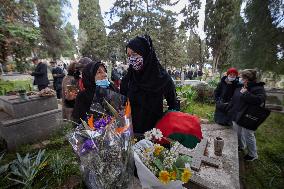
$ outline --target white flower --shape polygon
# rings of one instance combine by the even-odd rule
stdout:
[[[148,131],[144,133],[145,139],[147,140],[151,140],[152,138],[152,132],[150,131]]]
[[[185,168],[191,169],[190,168],[190,164],[189,163],[185,163]]]
[[[163,136],[162,132],[158,129],[154,128],[152,130],[153,137],[157,140],[161,140]]]

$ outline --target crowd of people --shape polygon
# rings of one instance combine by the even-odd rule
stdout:
[[[63,70],[61,63],[50,62],[52,68],[53,86],[58,98],[62,98],[62,102],[63,118],[79,123],[86,118],[87,114],[90,110],[91,103],[97,100],[96,88],[106,88],[122,94],[128,97],[131,105],[132,118],[134,133],[138,136],[153,128],[158,120],[163,116],[163,98],[165,97],[170,110],[179,110],[179,106],[176,95],[175,86],[171,77],[165,69],[161,65],[157,57],[150,37],[147,36],[133,38],[127,45],[128,68],[127,71],[122,68],[115,66],[112,70],[111,78],[108,78],[107,69],[105,64],[99,61],[94,61],[87,57],[83,57],[77,62],[72,62],[67,69],[67,74]],[[36,65],[35,72],[30,74],[35,76],[34,83],[41,90],[48,86],[49,82],[47,78],[47,66],[36,57],[31,60]],[[43,83],[38,82],[42,80],[47,81]]]
[[[189,69],[181,71],[179,70],[173,70],[169,69],[167,70],[169,75],[175,80],[181,80],[179,79],[184,78],[186,80],[194,80],[199,79],[200,81],[201,77],[202,79],[203,73],[202,69]]]
[[[105,64],[99,61],[94,61],[87,57],[83,57],[77,62],[72,62],[68,67],[65,73],[62,64],[51,63],[54,88],[58,99],[62,97],[63,113],[63,118],[79,123],[86,118],[87,113],[90,111],[91,102],[98,100],[95,91],[99,88],[107,88],[123,95],[127,96],[130,102],[133,126],[134,133],[138,136],[153,128],[158,121],[163,115],[163,99],[166,99],[169,110],[180,110],[174,83],[172,78],[178,79],[182,74],[178,71],[173,72],[169,70],[165,70],[160,63],[153,46],[150,36],[138,36],[128,42],[126,47],[128,60],[128,71],[114,67],[112,70],[111,78],[108,78],[107,69]],[[221,125],[232,125],[238,134],[239,150],[243,150],[247,147],[248,153],[244,158],[247,160],[252,161],[258,158],[254,131],[238,124],[239,115],[251,105],[263,106],[266,97],[263,82],[258,82],[257,77],[256,70],[250,69],[243,70],[239,73],[236,68],[230,68],[221,80],[216,89],[214,94],[216,103],[215,117],[215,122]],[[36,66],[35,71],[30,74],[35,76],[34,84],[37,85],[39,90],[43,89],[48,86],[49,82],[47,78],[47,66],[37,58],[33,58],[32,61]],[[192,71],[191,69],[184,73],[185,79],[193,79],[203,74],[201,70]]]

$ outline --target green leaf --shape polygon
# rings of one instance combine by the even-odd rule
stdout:
[[[184,168],[185,167],[185,163],[189,163],[190,165],[191,161],[191,157],[186,155],[183,155],[179,156],[174,164],[174,166],[176,166],[178,168]]]
[[[154,159],[153,164],[154,162],[155,166],[157,166],[160,171],[163,170],[164,170],[164,168],[163,164],[160,159]]]

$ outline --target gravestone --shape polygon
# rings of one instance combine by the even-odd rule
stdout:
[[[191,150],[184,147],[180,148],[179,151],[181,153],[191,155],[193,159],[191,167],[193,172],[193,176],[190,180],[190,182],[184,185],[186,188],[195,189],[240,189],[239,178],[239,169],[238,152],[237,135],[231,127],[226,127],[215,124],[203,124],[202,127],[203,139],[195,149]],[[214,153],[214,138],[219,137],[224,138],[224,147],[223,151],[222,156],[216,156]]]
[[[15,95],[9,96],[0,96],[0,137],[6,141],[8,150],[13,150],[21,145],[26,144],[37,142],[48,138],[53,132],[59,128],[61,124],[62,116],[61,109],[58,108],[57,101],[56,97],[47,97],[31,96],[26,100],[24,100],[19,97]]]
[[[273,111],[280,112],[280,113],[284,113],[284,90],[282,89],[266,89],[266,93],[267,97],[266,100],[266,104],[265,104],[267,108]]]

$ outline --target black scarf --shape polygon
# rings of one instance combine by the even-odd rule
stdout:
[[[167,84],[170,80],[171,79],[167,72],[166,71],[161,65],[157,57],[154,49],[153,46],[151,38],[149,36],[141,37],[138,36],[133,39],[127,44],[127,47],[131,49],[142,56],[143,56],[143,65],[142,70],[137,71],[132,68],[132,66],[129,67],[127,75],[128,75],[130,87],[141,89],[148,92],[159,93]]]

